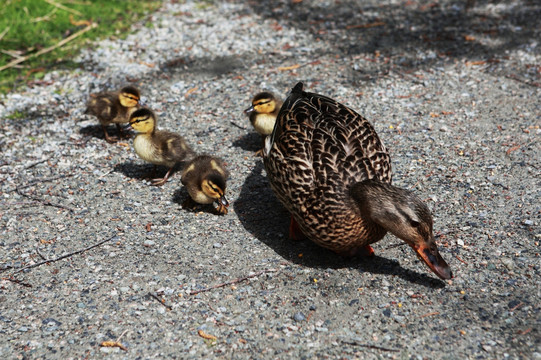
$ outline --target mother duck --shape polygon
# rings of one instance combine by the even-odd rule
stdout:
[[[352,256],[357,254],[374,255],[370,245],[382,239],[386,233],[390,232],[407,243],[439,278],[452,279],[451,269],[439,253],[434,239],[432,215],[426,205],[412,192],[391,185],[392,174],[389,154],[371,124],[363,117],[351,109],[325,96],[303,91],[303,83],[298,83],[282,106],[272,134],[266,138],[264,153],[264,164],[272,189],[281,202],[291,214],[290,237],[297,238],[304,235],[319,245],[345,256]]]

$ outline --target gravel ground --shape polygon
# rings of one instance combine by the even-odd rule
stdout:
[[[105,40],[80,55],[81,70],[73,72],[53,72],[23,92],[0,98],[0,358],[103,358],[198,358],[309,359],[313,358],[488,359],[502,358],[541,359],[540,323],[541,121],[541,7],[537,1],[472,1],[466,10],[462,2],[442,0],[427,4],[414,1],[283,1],[244,2],[168,1],[145,21],[133,25],[134,33],[123,40]],[[435,228],[442,255],[452,267],[455,278],[444,282],[436,278],[401,241],[390,235],[374,246],[377,256],[372,259],[344,259],[308,242],[288,242],[288,216],[270,190],[260,158],[253,157],[261,142],[242,113],[254,93],[265,88],[285,97],[292,86],[301,79],[308,90],[333,97],[370,118],[392,155],[395,184],[415,190],[434,212]],[[114,145],[106,143],[96,120],[82,113],[90,92],[117,88],[129,82],[141,88],[144,102],[160,115],[160,127],[181,133],[199,151],[223,157],[231,173],[228,183],[229,215],[216,217],[208,206],[189,212],[180,206],[188,196],[176,173],[164,187],[155,188],[139,178],[152,168],[133,153],[130,140]],[[101,346],[104,341],[118,342],[125,348]]]

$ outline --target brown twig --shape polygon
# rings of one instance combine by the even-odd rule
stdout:
[[[0,40],[5,36],[10,29],[9,25],[8,27],[5,28],[0,34]]]
[[[394,352],[398,352],[401,350],[397,349],[392,349],[378,346],[369,344],[363,344],[358,342],[354,340],[352,341],[348,341],[342,340],[342,343],[350,345],[353,345],[367,348],[379,350],[383,351]]]
[[[43,49],[33,54],[28,55],[14,60],[4,66],[0,67],[0,72],[4,70],[15,66],[29,59],[29,58],[36,57],[41,55],[52,51],[60,47],[79,36],[92,29],[98,26],[95,22],[66,38],[54,45]]]
[[[167,304],[155,294],[151,292],[148,292],[148,295],[157,300],[158,302],[169,310],[172,310],[172,306],[171,306]]]
[[[57,3],[51,0],[43,0],[46,2],[58,8],[69,12],[80,16],[84,15],[82,13],[78,11],[67,7],[59,3]]]
[[[238,283],[248,280],[248,279],[256,277],[261,275],[265,273],[277,272],[279,270],[275,269],[266,269],[250,275],[242,277],[226,282],[209,287],[204,289],[193,291],[190,292],[189,295],[195,295],[203,292],[207,292],[217,288],[219,288]]]
[[[465,264],[469,264],[458,256],[456,254],[455,257],[456,258],[461,262]]]
[[[118,234],[115,234],[106,239],[88,247],[68,253],[53,259],[43,260],[43,261],[19,268],[9,275],[12,276],[17,273],[21,272],[25,270],[37,267],[47,263],[53,263],[72,256],[80,254],[99,246],[115,238]]]
[[[39,179],[35,179],[27,183],[28,184],[18,186],[14,189],[9,190],[6,192],[10,192],[20,190],[31,186],[37,183],[42,183],[64,178],[73,176],[76,174],[62,174],[64,175],[51,176],[53,177]]]
[[[21,285],[25,287],[32,287],[32,285],[24,282],[20,280],[10,277],[3,277],[2,280],[5,280],[10,281],[17,284]]]
[[[77,209],[67,206],[49,201],[49,200],[44,199],[27,194],[21,191],[17,187],[16,192],[20,195],[29,198],[44,205],[49,206],[57,207],[58,208],[68,210],[72,212],[76,212],[78,210]]]
[[[437,312],[431,312],[420,316],[420,318],[428,317],[431,316],[438,315],[441,313]]]
[[[46,162],[51,159],[54,155],[52,155],[48,157],[48,158],[36,161],[28,165],[24,168],[26,170],[31,168],[39,164]]]

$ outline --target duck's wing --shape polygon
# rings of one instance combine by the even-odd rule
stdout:
[[[267,140],[265,152],[265,164],[274,165],[271,171],[283,178],[282,180],[294,179],[308,189],[335,184],[349,185],[353,183],[373,178],[386,182],[391,182],[391,165],[388,153],[371,124],[363,117],[351,109],[327,97],[317,94],[302,91],[302,83],[298,83],[284,103],[278,115],[273,133]]]
[[[312,93],[306,93],[305,97],[314,110],[312,118],[313,126],[311,145],[313,165],[318,177],[329,178],[339,177],[335,179],[348,186],[354,183],[368,179],[374,179],[390,183],[392,178],[391,161],[387,150],[379,138],[374,128],[368,120],[348,107],[330,98]]]

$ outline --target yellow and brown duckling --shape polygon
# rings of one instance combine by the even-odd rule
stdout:
[[[180,135],[167,131],[156,130],[157,118],[153,111],[147,108],[141,108],[134,112],[131,116],[129,121],[130,125],[137,133],[133,143],[134,150],[140,158],[157,166],[164,166],[168,168],[168,171],[164,177],[151,180],[152,185],[159,186],[166,183],[175,165],[191,158],[194,154],[192,150],[186,142]]]
[[[359,253],[370,255],[374,253],[370,245],[381,240],[388,231],[406,242],[436,275],[443,279],[453,278],[451,270],[438,251],[434,237],[432,216],[427,206],[412,192],[391,185],[391,161],[388,153],[371,124],[363,117],[351,109],[327,97],[303,91],[303,84],[298,82],[282,107],[276,126],[271,136],[267,137],[264,152],[264,164],[273,191],[292,216],[290,231],[291,237],[299,237],[298,231],[316,243],[340,254],[350,256]]]
[[[276,98],[275,95],[269,92],[261,92],[256,94],[252,100],[252,105],[248,108],[244,110],[244,113],[248,115],[252,125],[257,132],[262,135],[263,141],[264,142],[265,137],[271,134],[274,128],[277,116],[282,105],[282,101]],[[261,149],[255,155],[262,155],[263,149]]]
[[[229,174],[224,165],[223,161],[215,157],[207,155],[199,155],[187,163],[182,172],[182,184],[186,187],[191,199],[184,205],[188,207],[190,202],[195,202],[201,204],[209,204],[217,202],[218,206],[215,210],[220,214],[227,214],[229,204],[225,196],[226,186],[226,181]]]
[[[109,136],[107,130],[107,126],[111,124],[115,124],[120,134],[123,133],[120,124],[129,123],[130,115],[139,108],[140,93],[138,89],[132,86],[127,86],[118,91],[112,92],[104,92],[91,95],[91,99],[87,102],[87,107],[85,114],[93,115],[97,117],[103,129],[105,138],[107,142],[113,142],[119,139]]]

